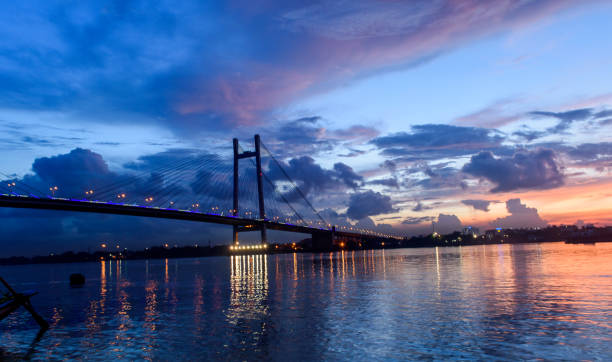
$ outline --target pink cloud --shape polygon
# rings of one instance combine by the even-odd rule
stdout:
[[[269,58],[263,61],[256,54],[243,61],[238,59],[235,66],[213,78],[195,77],[185,91],[179,93],[174,107],[180,115],[210,113],[219,115],[232,125],[254,125],[266,118],[270,111],[308,95],[331,89],[348,81],[392,68],[406,66],[457,46],[471,39],[505,29],[519,28],[543,18],[576,2],[572,1],[546,0],[517,2],[513,0],[489,2],[440,0],[420,2],[372,1],[338,1],[305,5],[279,9],[271,5],[261,5],[259,9],[251,5],[243,4],[242,14],[251,17],[265,17],[266,47],[271,49]],[[512,118],[498,121],[510,122]],[[250,46],[259,46],[256,42]]]

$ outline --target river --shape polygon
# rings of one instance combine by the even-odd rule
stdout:
[[[561,243],[528,244],[357,251],[316,254],[295,254],[149,260],[105,261],[96,263],[8,266],[0,267],[0,275],[19,290],[34,289],[41,292],[31,300],[37,310],[52,326],[40,339],[36,339],[37,326],[26,312],[15,313],[0,323],[0,355],[5,358],[60,359],[85,358],[99,359],[202,360],[247,360],[270,359],[280,360],[483,359],[563,359],[612,360],[612,243],[598,243],[594,245],[568,245]],[[67,277],[74,272],[83,273],[87,279],[84,288],[70,288]]]

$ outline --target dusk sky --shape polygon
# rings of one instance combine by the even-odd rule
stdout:
[[[283,1],[173,2],[117,1],[113,3],[39,1],[2,3],[0,12],[0,180],[28,180],[44,188],[58,183],[61,188],[85,189],[88,180],[113,177],[169,159],[178,163],[199,151],[231,162],[231,140],[236,136],[247,145],[257,132],[318,209],[323,210],[331,222],[350,223],[406,235],[431,232],[433,220],[443,232],[474,224],[482,229],[497,227],[540,227],[549,224],[591,223],[612,226],[612,3],[600,1],[499,1],[491,2],[431,0],[427,1]],[[2,256],[93,246],[111,235],[132,247],[145,247],[165,239],[188,241],[211,232],[211,226],[120,217],[3,209]]]

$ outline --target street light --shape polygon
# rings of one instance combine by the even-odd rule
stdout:
[[[52,192],[52,196],[54,197],[55,193],[58,189],[58,186],[53,186],[48,189]]]
[[[126,195],[125,193],[121,193],[117,195],[117,198],[119,199],[123,199],[127,196]]]
[[[7,185],[9,189],[9,194],[13,193],[12,192],[11,190],[16,186],[16,183],[14,182],[9,182]]]

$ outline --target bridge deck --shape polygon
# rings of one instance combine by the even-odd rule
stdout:
[[[331,233],[332,230],[292,224],[275,222],[268,220],[261,220],[206,213],[188,210],[181,210],[166,208],[151,207],[117,203],[97,201],[55,198],[40,198],[32,196],[16,195],[5,195],[0,195],[0,207],[22,208],[67,211],[137,216],[203,222],[244,227],[256,230],[265,224],[266,229],[308,234],[321,233]],[[380,236],[342,231],[335,231],[336,236],[363,238],[381,237]]]

